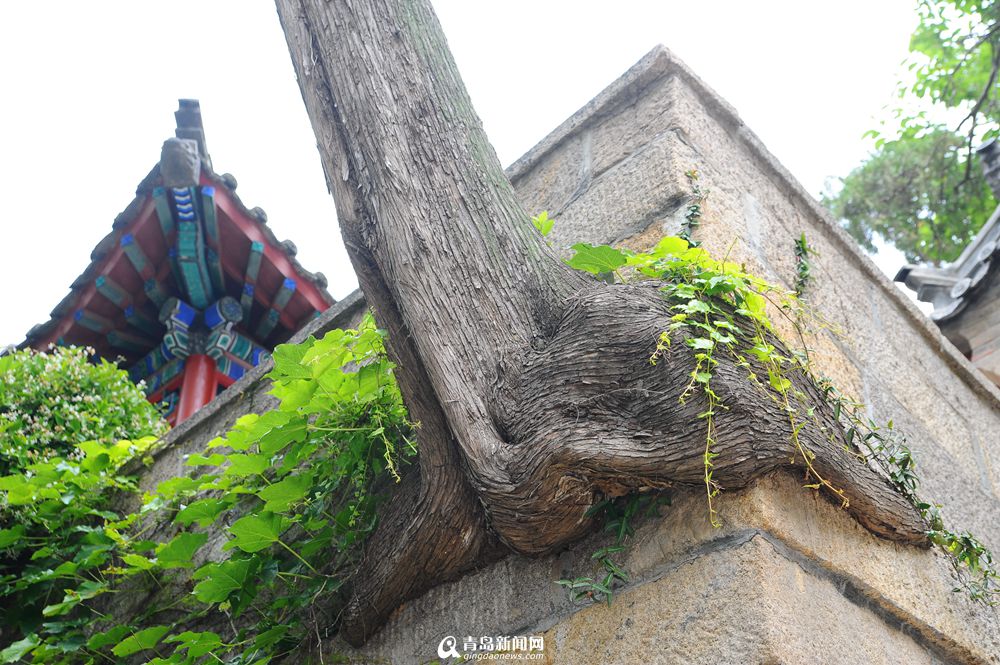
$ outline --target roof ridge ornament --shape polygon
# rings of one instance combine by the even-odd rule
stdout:
[[[161,156],[159,165],[161,178],[165,187],[174,189],[194,187],[199,184],[201,169],[201,162],[198,152],[198,146],[196,141],[192,139],[176,138],[169,138],[164,143],[161,150]]]
[[[175,136],[180,139],[186,139],[195,141],[197,146],[197,154],[211,170],[211,159],[207,147],[201,114],[200,103],[197,99],[178,99],[178,109],[175,113],[176,128]]]

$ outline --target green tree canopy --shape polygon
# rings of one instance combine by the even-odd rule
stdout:
[[[960,155],[965,145],[963,138],[946,129],[936,128],[921,136],[885,142],[877,152],[843,179],[843,187],[837,195],[823,200],[833,213],[844,222],[845,228],[869,251],[875,252],[875,234],[899,248],[911,262],[929,261],[935,263],[952,260],[958,256],[989,216],[995,205],[991,192],[979,170],[975,168],[966,180],[964,159]]]
[[[920,0],[918,7],[919,24],[911,38],[908,65],[910,79],[900,85],[899,95],[905,107],[894,112],[899,124],[891,137],[875,129],[867,134],[875,138],[875,151],[866,161],[843,179],[841,191],[823,196],[824,202],[857,240],[871,252],[876,234],[892,243],[912,261],[938,263],[954,260],[991,214],[996,202],[981,174],[973,148],[980,141],[997,136],[1000,125],[1000,105],[997,94],[997,78],[1000,67],[1000,0]],[[957,117],[951,126],[932,120],[932,116]]]

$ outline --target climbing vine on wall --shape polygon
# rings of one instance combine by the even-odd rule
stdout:
[[[795,291],[787,291],[747,272],[743,266],[714,258],[684,237],[664,237],[651,251],[639,252],[581,243],[573,246],[574,254],[567,262],[570,266],[599,277],[622,283],[652,280],[661,284],[659,291],[674,313],[649,361],[654,364],[679,339],[691,356],[690,380],[678,399],[683,402],[700,392],[707,407],[697,416],[705,421],[704,482],[709,518],[714,527],[722,526],[713,501],[722,490],[712,477],[717,456],[715,418],[726,406],[711,385],[720,354],[729,355],[744,372],[745,379],[777,402],[789,420],[791,441],[798,454],[794,462],[805,467],[807,488],[823,489],[847,505],[843,492],[823,477],[813,465],[815,454],[803,444],[798,433],[814,416],[814,407],[806,395],[796,388],[786,374],[793,369],[801,371],[821,388],[859,461],[879,467],[890,482],[919,510],[926,522],[928,540],[941,547],[953,565],[960,584],[972,599],[992,604],[1000,601],[1000,581],[991,554],[973,534],[953,532],[945,528],[939,506],[918,498],[915,463],[904,439],[891,425],[882,428],[865,415],[862,406],[847,399],[826,380],[816,379],[806,348],[783,355],[769,340],[777,335],[768,310],[780,312],[796,330],[799,339],[804,339],[807,308],[798,297],[811,279],[810,257],[815,254],[803,235],[795,242],[797,275]],[[584,595],[610,601],[614,586],[628,580],[606,564],[609,551],[606,547],[594,556],[610,573],[597,584],[590,577],[560,580],[574,602]],[[697,173],[691,170],[687,177],[697,184]],[[763,366],[767,377],[757,375],[755,368]],[[704,197],[699,187],[698,213]],[[619,539],[613,552],[621,552],[622,543]]]
[[[812,267],[813,269],[812,257],[816,255],[816,251],[808,244],[804,231],[794,242],[794,250],[796,261],[796,275],[794,293],[795,297],[801,297],[812,279]]]
[[[136,512],[115,510],[106,490],[136,491],[134,481],[120,475],[121,468],[152,442],[82,443],[78,460],[56,457],[0,479],[6,493],[0,542],[4,568],[0,583],[0,597],[21,611],[4,615],[4,636],[20,637],[0,653],[0,662],[72,663],[113,662],[138,654],[152,663],[265,662],[319,640],[330,619],[316,620],[317,608],[333,609],[356,567],[361,544],[373,528],[382,490],[398,478],[402,468],[416,453],[412,431],[383,346],[383,334],[368,316],[358,330],[334,330],[321,339],[276,348],[271,379],[279,407],[264,414],[243,416],[226,436],[214,439],[203,453],[190,455],[185,462],[196,473],[168,479],[143,497]],[[53,533],[26,538],[19,522],[27,510]],[[151,600],[123,617],[116,593],[146,596]],[[58,545],[63,564],[40,571],[30,562],[47,559]],[[224,543],[209,544],[210,533],[225,533]]]
[[[700,224],[703,212],[703,206],[708,196],[708,191],[703,189],[700,184],[700,173],[695,169],[691,169],[684,174],[689,184],[690,192],[679,237],[688,242],[690,247],[697,247],[700,243],[691,237]]]
[[[827,379],[820,378],[819,384],[843,426],[846,440],[865,461],[880,468],[896,489],[902,494],[919,510],[927,525],[927,538],[947,554],[958,582],[954,591],[965,591],[972,600],[992,605],[1000,604],[1000,578],[991,552],[972,533],[951,531],[946,526],[940,505],[922,499],[918,494],[920,481],[916,468],[916,462],[908,445],[905,434],[896,429],[892,420],[883,425],[878,423],[868,416],[864,405],[845,396]]]

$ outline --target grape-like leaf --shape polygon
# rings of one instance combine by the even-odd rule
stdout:
[[[207,534],[202,533],[182,532],[168,542],[157,548],[157,559],[162,568],[186,568],[192,566],[192,558],[197,551],[207,540]]]
[[[278,482],[266,487],[257,493],[260,498],[265,501],[264,510],[272,512],[284,512],[293,504],[303,499],[313,484],[313,475],[310,471],[296,475],[290,475]]]
[[[199,658],[207,654],[222,644],[222,640],[218,634],[209,631],[201,632],[184,631],[178,635],[172,635],[165,640],[165,643],[179,643],[177,648],[182,649],[187,649],[189,658]]]
[[[265,512],[258,515],[254,514],[248,515],[236,521],[228,530],[235,537],[225,545],[224,549],[238,548],[246,552],[255,553],[278,541],[283,528],[283,521],[280,515]]]
[[[196,501],[178,512],[173,521],[184,526],[189,526],[192,522],[197,522],[200,527],[208,527],[217,517],[220,513],[228,507],[228,503],[221,499],[213,498],[209,498]]]
[[[193,578],[201,581],[195,586],[193,592],[197,599],[204,603],[216,603],[224,601],[234,592],[243,589],[252,574],[256,569],[257,559],[245,559],[241,560],[230,560],[220,563],[205,564],[194,573]]]
[[[595,275],[611,272],[626,264],[628,258],[623,252],[606,245],[593,246],[586,243],[578,243],[571,247],[577,253],[567,261],[568,265],[576,269],[585,271]]]
[[[112,653],[119,657],[125,657],[156,646],[165,634],[170,630],[170,626],[166,625],[160,625],[147,628],[132,635],[121,641],[112,649]]]

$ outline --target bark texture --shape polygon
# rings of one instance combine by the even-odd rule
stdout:
[[[412,477],[389,507],[372,539],[340,631],[351,644],[361,644],[399,604],[497,554],[497,541],[524,554],[544,554],[567,544],[590,528],[584,512],[602,496],[618,496],[637,489],[702,484],[705,428],[698,399],[678,404],[692,362],[682,344],[655,368],[648,360],[671,313],[654,289],[600,284],[566,267],[542,240],[519,205],[466,94],[437,21],[426,0],[276,0],[352,263],[380,324],[387,328],[402,390],[413,418],[421,422],[419,476]],[[720,363],[713,384],[729,409],[718,417],[715,479],[727,489],[741,488],[760,475],[797,462],[787,415],[765,394],[748,384],[741,369]],[[916,511],[879,476],[847,453],[831,414],[806,376],[793,380],[816,400],[818,417],[799,435],[817,456],[814,466],[849,497],[851,513],[874,533],[903,542],[923,543],[923,526]]]

